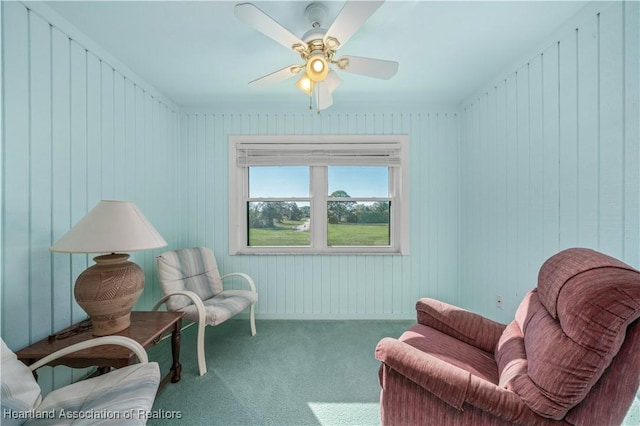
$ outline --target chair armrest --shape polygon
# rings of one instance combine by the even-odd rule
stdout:
[[[385,366],[394,370],[452,407],[462,411],[465,404],[473,406],[480,410],[488,412],[506,421],[521,424],[538,424],[541,418],[528,407],[520,397],[511,390],[504,388],[473,375],[467,371],[439,359],[399,340],[387,337],[382,339],[377,345],[375,355]]]
[[[480,315],[446,303],[437,300],[426,298],[422,298],[416,303],[417,319],[418,323],[431,327],[464,342],[472,345],[490,353],[494,353],[496,345],[506,326],[506,325],[489,319]]]
[[[387,337],[380,340],[376,348],[375,355],[377,359],[454,408],[461,410],[465,400],[471,373],[423,352],[416,348],[399,340]]]
[[[198,316],[197,327],[198,325],[197,338],[197,356],[200,376],[204,375],[207,371],[204,350],[204,338],[206,322],[206,310],[201,298],[196,293],[189,291],[178,291],[164,296],[156,303],[151,311],[155,311],[172,296],[179,295],[185,296],[191,299],[196,308]]]
[[[205,308],[201,298],[194,292],[190,291],[178,291],[164,296],[156,302],[151,311],[157,311],[160,306],[173,296],[180,295],[190,298],[193,303],[196,307],[198,314],[198,323],[205,324],[206,315],[205,312]]]
[[[135,353],[141,363],[148,363],[148,357],[146,352],[142,345],[130,338],[123,336],[104,336],[71,345],[65,348],[59,350],[49,355],[30,365],[29,368],[33,371],[61,357],[74,352],[92,347],[104,345],[117,345],[126,347]]]
[[[248,284],[253,292],[257,292],[255,284],[253,280],[250,276],[245,273],[241,273],[238,272],[234,273],[230,273],[226,274],[221,277],[221,281],[229,277],[236,276],[238,276],[244,279]]]

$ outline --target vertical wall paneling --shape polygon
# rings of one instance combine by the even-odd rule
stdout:
[[[70,217],[73,224],[81,220],[88,208],[87,197],[87,178],[86,174],[87,154],[87,57],[87,52],[82,46],[71,40],[70,65],[70,125],[71,129],[70,136],[70,192],[71,196],[70,203]],[[71,277],[76,277],[89,266],[87,255],[73,255],[71,259]],[[84,318],[87,314],[72,300],[72,322],[76,322]]]
[[[0,187],[4,195],[5,190],[3,171],[4,167],[5,150],[4,149],[5,128],[4,121],[5,116],[4,111],[4,102],[0,101]],[[5,223],[4,219],[5,203],[5,198],[0,195],[0,248],[4,241],[4,229]],[[4,259],[4,251],[0,249],[0,304],[4,297],[4,288],[2,284],[4,281],[5,276]],[[0,94],[4,100],[4,51],[0,51]],[[3,23],[4,4],[0,3],[0,23]],[[0,30],[0,46],[3,46],[4,34],[4,26]],[[0,322],[4,322],[4,313],[0,311]]]
[[[114,199],[114,140],[114,71],[106,62],[101,62],[100,75],[101,79],[100,84],[100,143],[100,158],[101,162],[100,166],[101,174],[100,178],[101,186],[101,199]]]
[[[4,128],[3,153],[3,205],[4,209],[3,224],[3,259],[4,275],[2,279],[3,291],[2,323],[4,340],[19,345],[25,345],[30,337],[24,330],[4,326],[14,321],[30,329],[31,323],[27,306],[30,299],[29,275],[30,229],[29,219],[30,199],[30,170],[29,143],[31,134],[29,126],[30,109],[29,54],[29,18],[26,9],[13,2],[3,2],[3,41],[6,45],[3,51]],[[21,303],[6,303],[12,297]],[[16,143],[7,143],[12,139]]]
[[[51,303],[52,291],[51,266],[51,256],[48,250],[52,229],[51,213],[52,197],[50,189],[51,183],[51,153],[52,149],[51,136],[52,120],[51,109],[51,53],[49,48],[51,44],[51,30],[49,24],[37,15],[29,14],[30,40],[29,52],[30,56],[30,114],[29,118],[31,131],[30,146],[30,167],[32,179],[31,187],[47,189],[43,191],[34,191],[30,189],[30,221],[31,235],[30,250],[33,254],[30,259],[29,280],[31,287],[30,302],[31,328],[32,334],[45,335],[51,332],[49,321],[42,321],[43,317],[51,320],[53,311]]]
[[[2,2],[2,124],[2,261],[1,336],[10,347],[16,350],[86,317],[86,313],[76,304],[73,294],[74,279],[91,263],[94,255],[51,253],[49,247],[103,198],[127,199],[135,202],[159,231],[175,244],[178,222],[176,202],[178,195],[177,163],[179,117],[176,107],[154,97],[103,58],[103,53],[88,50],[82,39],[70,37],[58,18],[55,25],[25,4],[17,2]],[[160,297],[154,281],[154,251],[131,254],[145,272],[148,282],[138,307],[147,310]],[[46,368],[39,377],[45,392],[85,373],[72,373],[64,368],[48,373]]]
[[[539,266],[536,261],[544,256],[542,249],[543,245],[544,213],[543,184],[544,150],[543,127],[543,76],[542,69],[543,55],[539,55],[531,60],[528,66],[529,73],[527,95],[530,99],[528,137],[529,174],[527,178],[529,182],[529,195],[527,208],[529,212],[528,242],[527,273],[529,277],[536,277]],[[516,291],[516,304],[525,295],[522,291]],[[535,279],[531,283],[535,285]]]
[[[624,121],[624,168],[625,172],[624,179],[625,184],[623,201],[624,209],[624,236],[623,257],[632,259],[638,253],[640,242],[640,190],[640,167],[637,167],[640,157],[640,126],[636,119],[640,114],[640,61],[632,59],[640,52],[640,26],[638,22],[640,18],[640,2],[625,2],[623,15],[624,39],[624,57],[629,59],[624,61],[624,83],[625,89],[623,93],[625,114]]]
[[[545,254],[557,252],[560,246],[559,235],[559,217],[558,213],[560,200],[558,183],[559,179],[560,163],[559,159],[560,145],[559,73],[559,43],[555,43],[540,55],[542,66],[542,141],[541,145],[542,153],[542,172],[543,178],[541,183],[543,196],[543,227],[541,252]]]
[[[578,172],[577,168],[578,150],[578,94],[577,87],[579,82],[577,64],[577,42],[578,30],[575,30],[559,42],[559,77],[560,131],[560,179],[562,183],[560,187],[560,246],[565,247],[577,244],[578,208]]]
[[[87,131],[86,141],[87,145],[87,156],[86,160],[87,164],[86,172],[87,190],[87,208],[89,209],[100,201],[102,197],[101,192],[101,112],[101,60],[91,52],[87,52],[86,58],[87,76],[87,105],[86,107]]]
[[[461,285],[460,299],[464,306],[505,321],[509,320],[525,292],[536,286],[537,271],[544,260],[561,249],[573,246],[591,247],[622,259],[637,267],[640,263],[640,241],[638,227],[640,189],[638,174],[640,159],[638,152],[638,4],[602,3],[600,11],[590,13],[578,27],[568,28],[564,36],[495,85],[486,94],[464,106],[462,119],[461,164]],[[497,309],[495,299],[500,294],[506,303],[503,310]]]
[[[598,51],[599,55],[598,70],[601,76],[598,87],[599,109],[597,117],[598,127],[598,135],[602,139],[599,145],[599,157],[598,212],[599,246],[616,257],[623,256],[624,240],[623,236],[624,182],[625,165],[624,160],[624,97],[626,78],[624,71],[624,32],[623,19],[624,5],[621,1],[607,13],[600,14],[598,23],[599,39]],[[638,78],[637,75],[628,78]]]
[[[577,139],[579,143],[577,147],[577,177],[579,184],[577,195],[577,209],[582,219],[577,225],[577,244],[583,246],[594,247],[598,244],[599,226],[598,216],[600,193],[599,183],[600,179],[599,156],[600,152],[599,129],[600,122],[598,114],[599,106],[599,28],[600,14],[577,30],[577,68],[579,72],[577,76]]]
[[[314,113],[216,113],[193,111],[182,114],[181,176],[182,232],[181,247],[204,245],[214,248],[221,269],[226,272],[245,271],[255,278],[260,297],[256,310],[261,318],[413,318],[415,301],[422,296],[438,297],[455,303],[457,297],[457,222],[450,219],[457,217],[458,163],[458,115],[454,113],[357,113],[334,111],[318,115]],[[310,255],[228,256],[228,136],[236,134],[313,134],[349,134],[402,133],[410,136],[411,255],[407,256],[314,256]]]
[[[54,241],[59,238],[72,226],[70,213],[71,195],[69,188],[71,182],[70,105],[70,39],[57,28],[52,27],[52,72],[51,76],[52,86],[52,134],[52,173],[51,182],[53,206],[52,216]],[[57,311],[54,316],[53,330],[58,330],[72,324],[72,296],[74,279],[71,275],[71,255],[53,255],[54,274],[53,303]]]

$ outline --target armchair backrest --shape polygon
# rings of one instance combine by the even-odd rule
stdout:
[[[166,252],[157,257],[157,267],[159,282],[164,296],[179,291],[191,291],[195,293],[203,300],[209,299],[223,290],[221,279],[213,252],[208,247],[197,247]],[[167,300],[166,305],[169,310],[177,310],[192,304],[191,300],[185,296],[173,296]]]
[[[39,405],[42,399],[41,390],[33,375],[31,370],[23,363],[17,359],[16,355],[7,346],[4,341],[0,339],[1,351],[1,359],[0,363],[1,375],[0,374],[2,391],[1,395],[2,425],[9,425],[22,424],[25,420],[24,415]],[[11,412],[15,413],[15,415],[7,414]]]
[[[628,342],[621,356],[628,357],[639,349],[638,333],[633,330],[640,315],[640,272],[617,260],[589,249],[574,248],[562,251],[546,261],[540,269],[537,288],[528,293],[517,310],[515,320],[508,325],[496,348],[496,359],[500,375],[500,385],[514,390],[533,411],[542,416],[559,420],[584,400],[608,368],[627,368],[622,364],[612,362],[628,336],[632,341]],[[620,413],[616,412],[615,402],[608,398],[598,402],[589,397],[589,403],[603,406],[590,408],[590,419],[595,421],[595,416],[601,415],[609,421],[624,418],[625,410]],[[639,372],[636,365],[631,367],[636,369],[634,379],[623,389],[616,389],[616,399],[631,401],[619,392],[633,395],[637,391]],[[610,370],[605,378],[613,377]]]

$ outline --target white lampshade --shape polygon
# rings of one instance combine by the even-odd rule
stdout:
[[[75,253],[119,253],[157,248],[167,246],[167,243],[140,211],[133,202],[102,200],[93,209],[54,244],[49,250],[56,252]]]

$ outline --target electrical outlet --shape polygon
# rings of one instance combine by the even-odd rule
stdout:
[[[503,309],[503,300],[502,296],[498,295],[497,294],[496,300],[496,304],[497,308],[502,309]]]

